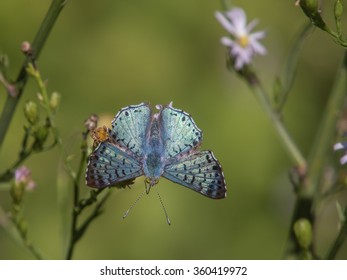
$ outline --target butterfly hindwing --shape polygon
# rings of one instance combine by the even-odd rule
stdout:
[[[150,125],[151,113],[150,107],[145,103],[140,103],[142,104],[129,106],[121,109],[112,122],[112,129],[110,135],[114,142],[116,143],[126,150],[130,150],[132,154],[140,158],[143,156],[143,152],[144,144],[146,138],[146,134],[148,126]]]
[[[226,195],[226,186],[223,173],[219,163],[211,151],[201,151],[189,154],[185,157],[180,157],[177,161],[165,166],[163,175],[162,176],[174,182],[187,187],[208,197],[216,199],[224,198]]]
[[[140,164],[137,160],[130,156],[119,148],[114,144],[108,141],[106,141],[99,144],[99,145],[91,155],[90,155],[86,172],[86,184],[91,187],[102,188],[107,186],[111,186],[124,181],[135,178],[139,176],[143,175],[142,169]]]
[[[187,153],[191,150],[199,146],[201,142],[202,138],[202,131],[198,128],[190,115],[182,110],[176,109],[169,105],[162,108],[160,115],[161,132],[164,143],[165,149],[165,158],[172,158],[178,155]]]

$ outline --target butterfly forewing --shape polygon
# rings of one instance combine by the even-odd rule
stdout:
[[[140,163],[135,159],[131,157],[119,148],[114,144],[108,141],[106,141],[101,143],[89,157],[88,165],[86,173],[86,183],[88,186],[100,188],[117,184],[118,182],[122,182],[143,175],[142,169]]]
[[[190,115],[183,111],[173,108],[170,106],[165,106],[160,113],[161,122],[162,137],[164,142],[165,150],[164,158],[172,158],[178,155],[187,153],[194,148],[200,145],[202,138],[202,131],[198,128],[193,120]]]
[[[180,157],[177,161],[165,166],[163,175],[162,176],[176,183],[180,184],[200,193],[211,198],[217,199],[226,197],[226,186],[223,173],[220,164],[214,156],[212,152],[208,151],[203,151],[189,154],[185,157]]]
[[[144,144],[146,137],[147,128],[150,123],[151,115],[151,111],[149,105],[144,103],[137,105],[129,106],[122,109],[120,111],[112,122],[112,129],[110,135],[114,142],[116,143],[126,150],[130,150],[132,154],[137,156],[139,158],[143,157]]]

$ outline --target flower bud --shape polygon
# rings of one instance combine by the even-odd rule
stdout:
[[[34,133],[35,141],[34,145],[33,145],[35,150],[41,150],[48,136],[49,132],[48,128],[45,126],[39,126]]]
[[[93,131],[97,126],[98,121],[99,117],[95,114],[92,114],[84,123],[85,126],[89,131]]]
[[[311,244],[312,240],[312,228],[311,224],[308,219],[302,218],[300,219],[299,219],[295,222],[293,227],[296,238],[299,244],[302,249],[308,249]]]
[[[334,14],[336,19],[341,20],[343,13],[343,6],[340,0],[336,0],[334,10]]]
[[[341,36],[342,30],[341,23],[343,12],[343,6],[340,0],[337,0],[335,3],[334,11],[336,26],[337,32],[339,36]]]
[[[23,41],[21,45],[21,50],[24,54],[29,55],[33,54],[32,53],[32,51],[31,44],[27,41]]]
[[[301,0],[300,3],[300,5],[303,10],[308,17],[310,17],[318,11],[318,0]]]
[[[49,101],[49,105],[53,112],[55,112],[59,106],[60,104],[61,95],[57,92],[53,92],[51,96]]]
[[[24,106],[24,110],[25,116],[29,122],[29,123],[33,125],[33,124],[37,123],[38,119],[38,110],[37,105],[36,103],[32,101],[28,101]]]
[[[321,12],[319,8],[319,1],[317,0],[301,0],[299,4],[306,15],[308,17],[309,17],[313,24],[320,28],[324,30],[327,27],[322,17],[321,16]]]
[[[18,205],[22,200],[24,193],[25,188],[25,184],[22,182],[15,182],[11,187],[10,192],[13,202]]]
[[[18,168],[15,170],[14,181],[10,191],[12,198],[15,204],[20,204],[21,201],[26,190],[32,190],[36,188],[36,183],[32,180],[31,175],[31,171],[25,166],[21,166],[23,167]]]

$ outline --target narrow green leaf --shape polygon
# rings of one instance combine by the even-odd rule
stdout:
[[[292,87],[296,72],[300,53],[303,43],[309,33],[313,31],[313,28],[311,24],[306,24],[301,31],[298,36],[293,45],[286,63],[282,79],[282,89],[278,96],[279,100],[278,105],[278,110],[281,111],[285,104],[288,97],[290,91]]]

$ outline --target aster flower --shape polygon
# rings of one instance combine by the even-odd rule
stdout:
[[[340,158],[340,162],[342,165],[347,163],[347,142],[338,142],[340,143],[336,143],[333,148],[335,151],[340,150],[345,150],[345,154]]]
[[[266,48],[257,41],[264,38],[266,32],[262,31],[251,33],[251,32],[258,22],[256,19],[247,24],[247,20],[246,15],[243,9],[235,7],[224,13],[218,12],[215,13],[216,18],[225,29],[231,34],[231,38],[229,37],[221,37],[221,43],[226,46],[230,49],[230,54],[234,59],[234,66],[236,70],[240,70],[246,65],[250,64],[254,55],[258,54],[262,55],[266,55]]]
[[[36,183],[32,180],[31,175],[31,171],[25,166],[23,166],[15,170],[15,185],[19,186],[22,185],[27,190],[34,190],[36,187]]]

